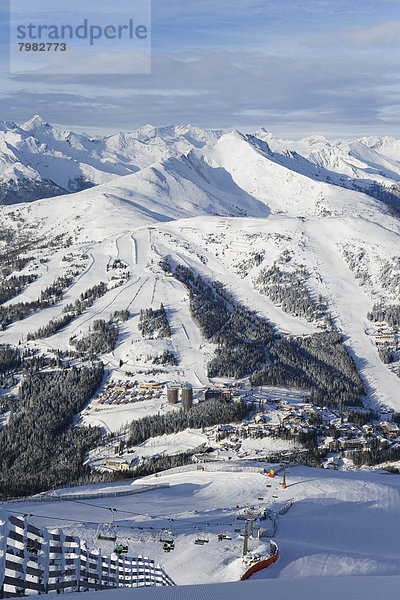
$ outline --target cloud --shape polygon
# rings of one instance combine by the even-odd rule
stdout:
[[[386,32],[376,22],[376,0],[287,0],[283,3],[260,0],[244,0],[240,2],[205,0],[201,2],[174,0],[153,0],[153,34],[154,46],[151,75],[100,75],[78,76],[70,75],[3,77],[0,83],[0,118],[21,122],[40,112],[50,122],[72,128],[128,130],[149,122],[155,125],[191,123],[205,127],[250,129],[264,126],[281,134],[303,135],[311,132],[329,135],[357,135],[386,132],[392,135],[400,134],[399,118],[400,90],[398,58],[392,48],[395,43],[398,21],[393,17],[399,4],[386,0],[380,0],[379,17],[386,21]],[[390,37],[392,43],[389,50],[381,40]],[[346,24],[354,22],[364,24],[347,30]]]
[[[151,51],[128,52],[116,51],[106,51],[96,48],[94,52],[90,53],[80,50],[69,50],[65,53],[37,54],[32,57],[32,52],[27,57],[23,56],[17,51],[12,53],[10,65],[12,75],[29,75],[40,80],[49,75],[58,75],[65,79],[69,75],[75,76],[96,74],[96,78],[100,75],[119,74],[125,75],[151,74]]]
[[[355,27],[345,33],[344,38],[349,40],[355,44],[362,45],[378,44],[391,45],[395,44],[400,45],[400,21],[393,21],[381,24],[371,27],[360,27],[362,26]]]
[[[334,130],[341,134],[363,133],[399,124],[393,108],[400,100],[400,89],[392,74],[397,62],[392,57],[383,68],[382,61],[363,63],[356,57],[349,57],[344,70],[342,60],[334,57],[324,63],[319,56],[297,57],[272,56],[253,51],[203,51],[188,53],[153,53],[153,75],[132,77],[120,76],[111,77],[95,76],[80,78],[51,78],[51,85],[48,78],[20,78],[14,82],[16,90],[0,97],[0,114],[7,114],[7,119],[20,120],[29,118],[33,112],[42,113],[47,121],[73,127],[97,128],[101,122],[106,124],[107,130],[132,129],[148,122],[158,125],[171,123],[182,124],[190,122],[204,127],[252,129],[263,125],[279,133],[308,134],[310,130],[328,134]]]

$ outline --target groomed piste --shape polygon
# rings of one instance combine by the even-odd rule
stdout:
[[[279,517],[274,538],[278,545],[280,554],[276,563],[232,588],[218,587],[219,593],[241,594],[246,586],[256,594],[259,586],[264,590],[287,592],[287,598],[296,585],[304,597],[318,589],[324,598],[372,598],[375,589],[387,590],[400,579],[397,541],[400,531],[399,518],[399,479],[387,473],[357,472],[337,472],[301,467],[290,468],[287,477],[287,488],[282,490],[282,475],[271,478],[256,472],[210,471],[204,470],[162,474],[156,481],[165,484],[166,488],[152,489],[155,477],[112,486],[97,486],[68,490],[69,497],[78,496],[83,490],[92,492],[92,498],[83,500],[62,500],[63,491],[54,492],[59,499],[47,497],[45,502],[9,502],[0,506],[6,514],[32,514],[31,521],[36,527],[60,528],[69,535],[76,535],[85,540],[89,550],[101,549],[103,555],[113,551],[114,541],[97,540],[98,525],[109,520],[109,506],[116,508],[115,521],[118,540],[128,545],[130,556],[145,555],[159,563],[178,586],[238,582],[246,569],[242,561],[244,521],[237,517],[259,505],[275,511],[291,497],[294,501],[289,511]],[[121,491],[148,483],[150,491],[139,494],[112,498],[100,497],[106,490]],[[257,538],[254,530],[254,538],[249,538],[249,552],[265,554],[270,539]],[[164,553],[159,534],[169,529],[175,542],[173,551]],[[209,541],[202,545],[194,544],[200,531]],[[351,590],[368,590],[369,596],[355,596]],[[193,598],[202,598],[200,589],[193,588]],[[222,532],[233,538],[219,541],[217,536]],[[339,596],[329,596],[336,589]]]

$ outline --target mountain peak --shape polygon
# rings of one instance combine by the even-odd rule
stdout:
[[[30,119],[21,126],[21,129],[27,130],[38,129],[42,129],[49,128],[52,126],[47,122],[39,115],[37,114]]]

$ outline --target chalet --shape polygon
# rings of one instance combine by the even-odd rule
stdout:
[[[222,459],[215,456],[210,456],[206,454],[196,454],[192,456],[192,462],[197,464],[213,462],[220,460]]]
[[[236,430],[236,428],[231,425],[227,424],[228,425],[219,425],[218,427],[218,431],[220,432],[224,431],[229,432],[235,432]]]
[[[106,460],[105,465],[105,466],[114,470],[127,471],[131,470],[130,469],[130,465],[126,460],[119,458],[111,458]]]
[[[399,428],[397,424],[393,422],[380,422],[379,426],[383,433],[389,436],[390,437],[396,437],[399,433]]]
[[[285,427],[290,435],[297,436],[299,435],[299,431],[298,429],[295,425],[287,424],[289,425],[285,425]]]
[[[341,448],[341,443],[338,441],[340,440],[333,440],[329,442],[328,446],[329,452],[339,452]]]
[[[389,333],[387,334],[383,334],[375,335],[375,341],[377,345],[386,344],[394,344],[396,343],[396,339],[394,334],[393,333]]]
[[[342,439],[338,442],[340,442],[341,449],[351,451],[357,450],[361,450],[362,449],[364,445],[363,440],[359,439]]]
[[[302,422],[302,417],[296,414],[289,414],[291,415],[286,415],[282,420],[282,424],[287,425],[285,424],[296,425],[300,425]]]
[[[208,389],[203,392],[203,399],[206,400],[213,398],[216,399],[224,400],[228,401],[232,399],[232,394],[230,390],[224,389]]]
[[[369,424],[366,424],[362,426],[362,428],[365,434],[369,434],[369,435],[373,433],[374,432],[374,428],[373,426]]]
[[[269,417],[265,415],[257,415],[255,419],[255,423],[258,424],[263,424],[268,421],[269,421]]]

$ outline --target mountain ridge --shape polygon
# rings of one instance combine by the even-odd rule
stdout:
[[[392,138],[367,137],[356,140],[328,140],[322,136],[312,136],[299,141],[283,140],[262,128],[254,133],[228,132],[220,130],[209,130],[189,125],[157,127],[147,125],[130,132],[121,132],[106,136],[89,136],[55,128],[38,114],[20,126],[10,122],[0,122],[0,204],[9,204],[80,191],[96,185],[109,183],[125,175],[130,175],[169,159],[195,153],[206,161],[216,150],[222,139],[245,139],[271,160],[307,177],[349,189],[364,192],[382,200],[387,196],[396,203],[400,179],[400,142]]]

